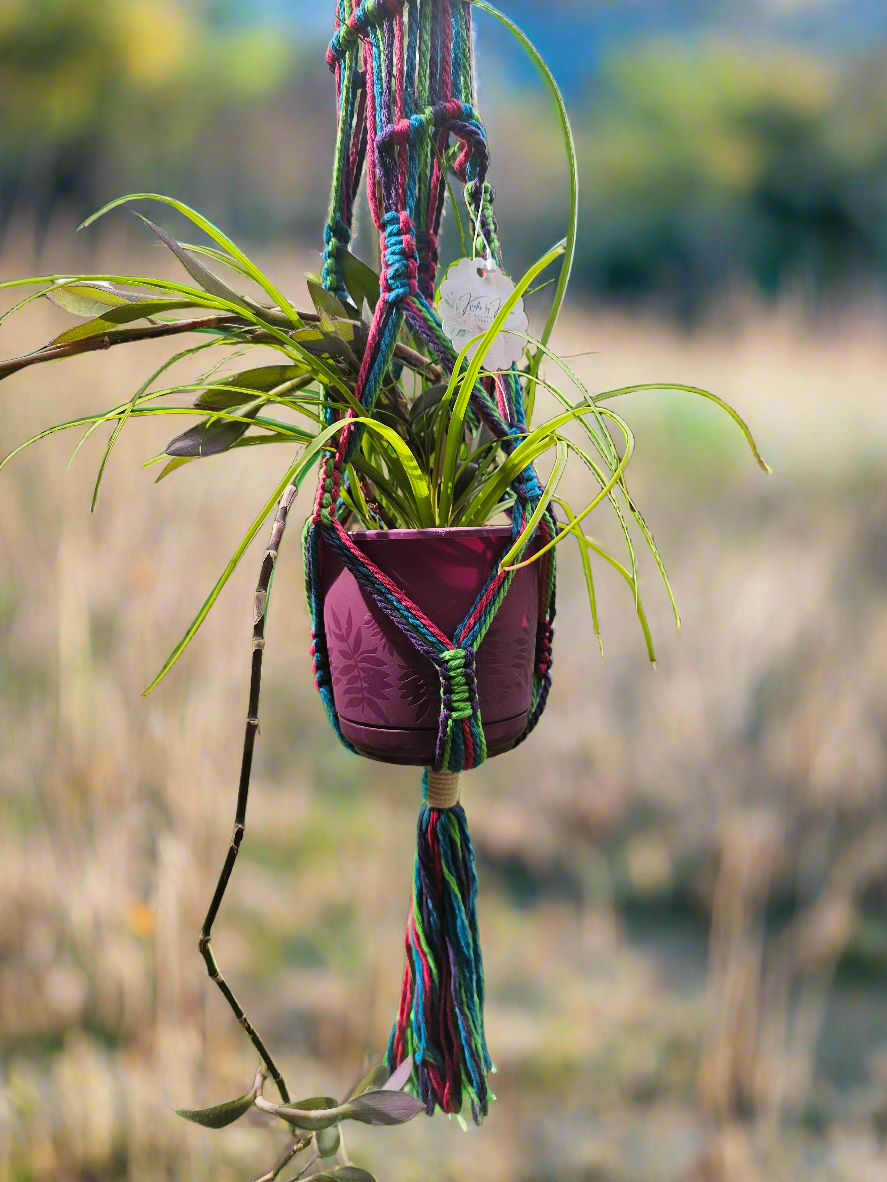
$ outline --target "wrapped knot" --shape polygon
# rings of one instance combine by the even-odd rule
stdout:
[[[381,290],[389,303],[394,303],[417,293],[418,255],[412,220],[406,212],[391,211],[384,217],[384,232],[381,239],[384,264],[380,284]]]

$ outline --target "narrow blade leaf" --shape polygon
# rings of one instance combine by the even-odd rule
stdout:
[[[140,300],[144,297],[115,289],[110,283],[98,282],[60,282],[45,293],[46,297],[58,307],[74,315],[86,318],[101,316],[111,307],[117,307]]]
[[[131,322],[171,311],[192,308],[200,305],[189,299],[154,299],[128,302],[117,307],[104,309],[99,317],[68,330],[54,339],[51,345],[60,345],[102,335],[110,330]]]
[[[163,244],[167,246],[194,280],[211,295],[246,308],[246,302],[227,285],[205,267],[165,231],[143,215],[133,211],[151,230]]]

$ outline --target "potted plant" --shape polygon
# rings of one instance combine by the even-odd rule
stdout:
[[[526,738],[545,708],[550,682],[558,544],[568,537],[577,545],[587,585],[593,632],[599,634],[592,561],[600,559],[620,574],[632,593],[651,659],[654,653],[640,594],[631,522],[638,528],[672,594],[652,536],[626,486],[633,434],[608,401],[645,385],[591,395],[549,344],[565,295],[576,242],[578,182],[572,136],[560,93],[538,54],[507,18],[475,0],[513,32],[542,71],[557,101],[570,172],[571,212],[568,234],[514,284],[503,271],[485,131],[474,106],[470,3],[459,0],[340,0],[328,59],[338,81],[338,139],[322,274],[308,278],[313,310],[302,310],[227,236],[181,201],[139,193],[110,203],[83,225],[134,199],[164,203],[193,223],[207,241],[186,244],[143,218],[184,267],[189,283],[118,274],[42,276],[1,285],[31,289],[15,308],[44,297],[81,320],[37,352],[0,363],[0,379],[35,364],[157,337],[197,334],[116,407],[44,430],[5,459],[56,430],[111,428],[95,487],[93,506],[114,444],[128,420],[163,414],[199,417],[145,466],[160,465],[159,480],[183,466],[246,448],[280,445],[287,458],[280,479],[198,613],[148,689],[152,690],[182,656],[257,532],[274,517],[254,601],[251,686],[233,839],[199,939],[202,957],[262,1059],[254,1087],[231,1104],[182,1114],[211,1128],[226,1125],[254,1105],[279,1116],[293,1129],[293,1142],[269,1179],[304,1149],[330,1159],[339,1151],[342,1120],[391,1125],[437,1109],[482,1120],[488,1106],[483,977],[475,904],[477,884],[465,813],[459,802],[459,775]],[[210,935],[244,834],[272,577],[295,495],[315,468],[319,483],[303,539],[315,680],[331,723],[346,746],[366,757],[425,768],[412,905],[408,916],[403,994],[385,1060],[344,1103],[320,1096],[293,1104],[276,1062],[230,990],[215,960]],[[355,197],[365,172],[369,208],[380,235],[380,273],[349,252]],[[605,501],[617,516],[628,552],[625,564],[583,533],[585,517]],[[537,280],[558,264],[552,306],[538,338],[530,335],[523,302]],[[461,241],[461,259],[437,282],[440,227],[448,198]],[[576,512],[558,492],[564,471],[575,462],[588,473],[594,495]],[[176,363],[206,354],[213,360],[200,379],[183,385],[169,375]],[[708,392],[681,386],[722,406],[739,425],[764,468],[748,429],[733,409]],[[553,397],[558,413],[535,424],[538,391]],[[258,348],[276,353],[274,363],[245,365],[242,357]],[[470,235],[467,242],[452,180],[461,182]],[[270,1073],[282,1101],[272,1105],[261,1092]],[[369,1176],[347,1165],[335,1173],[344,1182]],[[544,482],[534,464],[550,452],[554,461]]]

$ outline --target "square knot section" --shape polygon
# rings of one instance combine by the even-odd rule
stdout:
[[[473,650],[458,648],[441,654],[440,674],[442,707],[454,719],[471,718],[478,698],[475,675],[475,658]]]
[[[417,293],[418,261],[417,245],[412,221],[406,212],[390,211],[384,218],[384,232],[381,237],[382,250],[384,265],[380,282],[382,292],[389,303],[395,303]]]
[[[477,687],[474,649],[456,648],[440,653],[436,660],[441,686],[441,710],[434,770],[457,773],[477,766],[486,759],[486,744],[483,731]]]

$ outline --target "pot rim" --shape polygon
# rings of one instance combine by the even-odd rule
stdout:
[[[433,527],[417,529],[364,530],[350,531],[350,536],[357,540],[374,542],[379,541],[402,541],[428,539],[481,537],[486,538],[511,538],[513,533],[511,525],[487,525],[472,527]]]

